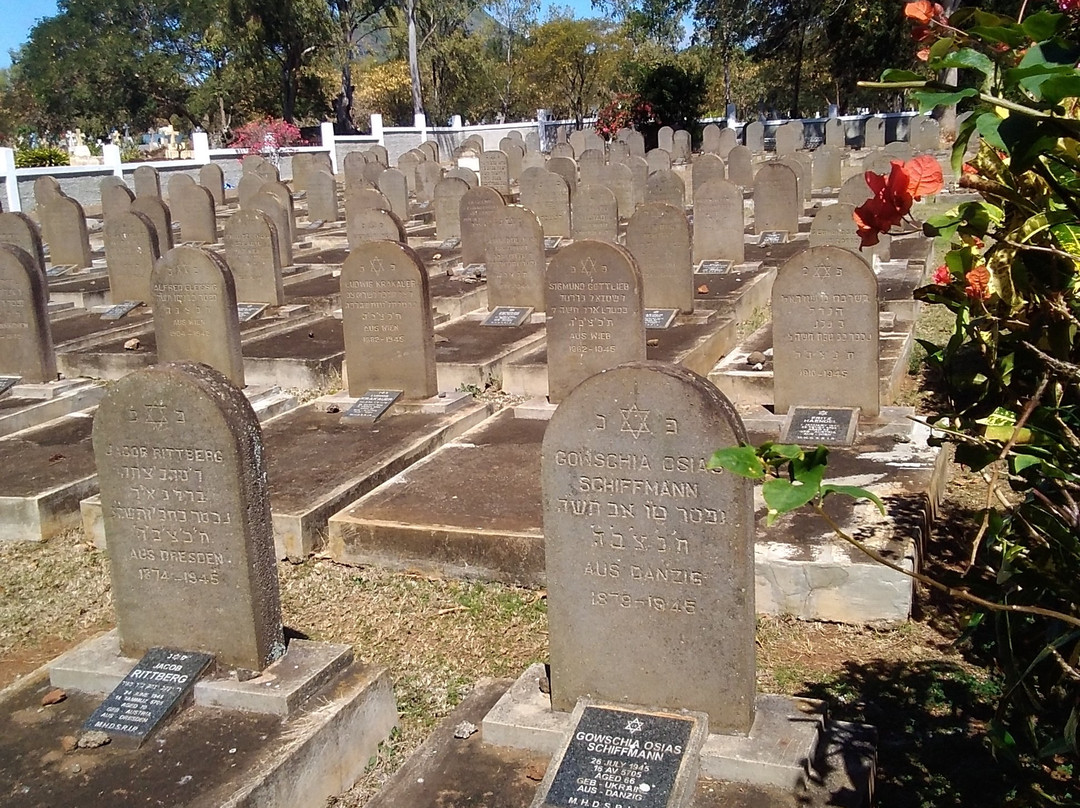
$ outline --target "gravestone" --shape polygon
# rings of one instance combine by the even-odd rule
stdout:
[[[608,164],[623,164],[630,155],[629,148],[625,142],[616,140],[608,143]]]
[[[502,195],[489,186],[482,185],[471,189],[461,196],[459,204],[459,221],[461,244],[461,260],[463,265],[482,263],[486,260],[486,239],[493,222],[505,205]]]
[[[255,197],[262,189],[266,182],[262,177],[253,173],[242,175],[237,186],[238,203],[241,208],[246,208],[250,206]]]
[[[694,219],[693,261],[695,265],[706,260],[729,260],[737,264],[745,261],[744,227],[745,229],[743,192],[734,184],[722,179],[713,179],[708,181],[695,192]]]
[[[494,189],[504,196],[508,196],[510,192],[510,180],[508,159],[504,152],[496,150],[497,151],[485,151],[479,156],[480,179],[481,185]]]
[[[617,207],[617,214],[620,219],[627,219],[632,215],[636,207],[633,184],[633,175],[631,169],[623,164],[613,164],[600,167],[597,173],[598,184],[605,186],[615,195]]]
[[[689,162],[691,157],[691,137],[688,131],[679,129],[675,131],[673,135],[673,144],[671,152],[673,162],[680,164],[684,164]]]
[[[408,192],[406,176],[399,169],[386,169],[379,174],[376,183],[378,188],[390,202],[392,211],[403,221],[407,221],[410,217],[408,203]]]
[[[837,118],[831,118],[826,121],[824,127],[824,143],[826,146],[843,149],[846,144],[846,134],[844,122]]]
[[[752,154],[760,154],[764,153],[764,124],[760,121],[753,121],[746,124],[744,131],[745,146],[749,149]]]
[[[195,185],[195,180],[189,175],[185,173],[179,172],[173,174],[169,177],[167,185],[168,193],[168,202],[171,209],[176,207],[182,189]]]
[[[340,220],[336,180],[330,172],[320,168],[310,172],[307,179],[307,192],[308,218],[309,222],[319,221],[328,222],[335,222]]]
[[[606,157],[602,149],[587,149],[578,155],[577,161],[579,172],[579,182],[583,185],[593,185],[602,184],[599,179],[600,170],[606,165]]]
[[[264,214],[269,217],[275,228],[280,263],[282,267],[292,266],[294,261],[291,231],[293,221],[290,211],[284,207],[278,197],[266,190],[261,190],[254,198],[250,204],[249,209]]]
[[[658,148],[666,152],[670,155],[674,152],[674,130],[669,126],[664,125],[658,131]]]
[[[260,425],[246,397],[224,376],[206,365],[177,363],[136,371],[111,384],[94,417],[93,440],[109,554],[111,586],[122,655],[139,657],[155,646],[214,654],[219,664],[259,672],[282,655],[285,649],[265,464]]]
[[[136,197],[131,206],[131,211],[141,214],[150,220],[154,227],[158,242],[159,253],[165,252],[173,247],[173,233],[171,215],[168,207],[159,197]]]
[[[223,238],[225,257],[233,278],[236,298],[240,303],[262,303],[279,306],[284,304],[283,282],[277,231],[270,217],[258,210],[250,209],[236,212],[226,222]]]
[[[392,210],[392,205],[382,192],[369,184],[362,187],[355,187],[346,190],[345,197],[346,219],[350,210],[369,209],[383,210],[388,212]]]
[[[159,362],[183,361],[200,362],[215,368],[237,386],[244,386],[244,369],[241,353],[236,295],[232,275],[224,261],[208,249],[192,246],[178,246],[163,255],[156,263],[152,274],[153,316]]]
[[[778,126],[775,133],[775,151],[777,155],[782,156],[794,154],[796,150],[802,148],[804,144],[804,129],[802,121],[789,121]]]
[[[821,208],[813,220],[809,235],[809,243],[811,247],[822,246],[837,246],[863,256],[859,252],[861,240],[857,233],[853,217],[854,206],[842,202]]]
[[[406,183],[407,193],[412,195],[415,191],[415,170],[422,158],[414,151],[411,150],[400,155],[397,161],[397,168],[404,176]]]
[[[841,187],[838,196],[838,202],[848,204],[857,207],[861,205],[873,196],[873,194],[866,182],[864,173],[859,173],[846,180]]]
[[[242,175],[246,176],[250,174],[256,174],[258,171],[266,162],[265,158],[258,154],[248,154],[241,158],[241,167]]]
[[[364,173],[368,161],[365,152],[354,151],[346,154],[342,162],[343,179],[346,198],[356,188],[364,187],[370,184]]]
[[[731,150],[738,145],[738,140],[734,129],[729,128],[725,128],[720,132],[719,141],[719,145],[718,156],[726,161]]]
[[[364,164],[362,171],[363,177],[367,182],[376,186],[378,185],[378,179],[384,171],[388,170],[388,168],[376,160],[370,160]]]
[[[380,144],[373,144],[367,149],[368,153],[374,155],[375,161],[385,167],[389,167],[388,157],[388,153],[386,148]]]
[[[59,183],[55,178],[49,175],[38,176],[34,181],[34,195],[36,207],[40,209],[49,202],[60,197],[65,196]]]
[[[706,182],[713,179],[726,179],[725,166],[723,160],[715,154],[705,153],[700,155],[693,165],[691,178],[693,199],[696,211],[696,205],[698,189]]]
[[[870,154],[864,159],[862,167],[864,172],[873,172],[887,176],[891,173],[892,163],[897,158],[884,151],[881,151]]]
[[[428,140],[420,144],[418,149],[426,153],[428,161],[437,164],[440,162],[440,156],[438,144],[435,140]]]
[[[398,217],[391,212],[372,208],[361,208],[347,211],[346,229],[348,248],[353,249],[365,242],[387,240],[407,243],[407,236],[404,226]]]
[[[572,201],[571,210],[571,235],[574,240],[589,239],[614,243],[618,233],[618,209],[614,194],[606,186],[594,186],[582,185],[578,190]]]
[[[433,320],[428,288],[428,276],[423,262],[411,248],[395,241],[366,242],[352,250],[342,266],[340,282],[345,351],[348,374],[348,387],[350,396],[360,396],[369,390],[401,390],[406,399],[429,398],[437,393]]]
[[[486,240],[486,280],[489,310],[501,306],[531,307],[542,313],[545,305],[545,279],[546,263],[544,249],[544,231],[537,216],[529,209],[517,205],[505,207],[498,212]]]
[[[811,170],[793,155],[784,158],[778,159],[774,162],[789,167],[795,174],[797,179],[798,197],[800,202],[805,201],[808,197],[806,192],[809,188],[811,181]]]
[[[518,141],[512,138],[504,138],[500,141],[499,150],[506,154],[509,180],[512,182],[519,180],[522,169],[522,162],[525,151],[524,146]]]
[[[569,191],[563,178],[549,171],[540,169],[540,173],[530,176],[530,182],[521,186],[521,204],[533,211],[540,220],[545,235],[567,237],[571,236]]]
[[[752,188],[754,180],[754,172],[751,151],[746,146],[736,145],[730,151],[727,158],[727,179],[736,185],[744,189]]]
[[[940,141],[940,123],[935,119],[928,116],[918,116],[910,122],[911,131],[909,138],[913,152],[917,154],[937,151],[941,148]]]
[[[434,195],[434,189],[443,176],[443,168],[436,162],[423,162],[418,165],[415,172],[416,180],[416,198],[418,202],[429,203],[433,201]]]
[[[547,166],[548,170],[560,176],[566,184],[571,201],[572,200],[578,188],[578,175],[576,162],[571,157],[561,157],[553,156],[548,161]]]
[[[648,203],[636,211],[629,220],[626,231],[626,247],[634,258],[640,271],[643,288],[643,304],[645,308],[677,309],[685,313],[692,313],[694,305],[693,269],[691,263],[691,239],[690,226],[684,210],[665,203]]]
[[[276,183],[281,181],[279,168],[271,162],[264,160],[262,163],[258,164],[254,170],[255,173],[269,183]]]
[[[442,240],[453,238],[460,238],[460,207],[461,199],[469,189],[469,185],[462,179],[450,176],[446,176],[435,185],[433,196],[433,208],[435,217],[436,237]]]
[[[30,253],[12,244],[0,243],[0,375],[19,376],[27,383],[45,383],[57,380],[57,374],[48,315],[48,290],[45,276]]]
[[[44,247],[40,231],[37,224],[26,214],[19,212],[0,212],[0,244],[9,244],[20,248],[29,254],[44,277],[45,269]]]
[[[778,270],[772,293],[774,387],[774,412],[784,414],[795,405],[819,407],[859,407],[864,415],[874,417],[879,413],[878,322],[877,282],[874,273],[862,258],[838,247],[827,246],[810,248],[785,262]]]
[[[454,166],[446,172],[446,176],[460,179],[465,182],[471,188],[475,188],[480,184],[477,174],[470,168],[462,166]]]
[[[879,149],[884,147],[885,143],[885,119],[877,116],[872,116],[865,121],[863,147],[865,149]]]
[[[524,141],[527,156],[530,153],[540,153],[540,136],[538,132],[530,130],[532,131],[527,132]]]
[[[649,167],[647,162],[644,157],[632,155],[626,160],[625,165],[630,169],[631,173],[634,204],[635,208],[640,205],[645,203],[649,172]]]
[[[105,221],[103,237],[109,280],[110,300],[116,304],[126,301],[138,301],[149,304],[153,301],[151,278],[155,262],[161,256],[156,228],[146,216],[133,211],[125,211],[114,215]]]
[[[585,132],[579,129],[575,129],[569,133],[568,140],[569,145],[573,148],[574,154],[570,156],[576,157],[580,155],[586,150],[585,139]]]
[[[563,158],[571,160],[575,160],[576,156],[575,150],[571,144],[563,142],[559,142],[554,145],[550,152],[550,158]]]
[[[914,150],[912,144],[907,141],[896,141],[886,144],[883,150],[884,154],[889,156],[892,159],[903,161],[907,161],[912,159],[914,155]]]
[[[646,187],[646,202],[660,202],[672,205],[682,210],[686,208],[685,193],[685,184],[682,178],[673,171],[661,169],[653,172],[649,175]]]
[[[768,162],[761,165],[756,174],[753,191],[755,232],[760,234],[765,231],[787,231],[793,235],[798,231],[798,220],[802,207],[795,170],[787,165],[776,162]]]
[[[543,439],[541,467],[549,627],[551,703],[554,710],[570,710],[581,696],[646,706],[705,712],[713,733],[747,734],[753,722],[756,686],[754,588],[754,507],[751,481],[732,473],[707,471],[707,462],[714,449],[746,443],[746,431],[730,402],[708,381],[681,367],[653,362],[632,362],[584,380],[555,410]]]
[[[839,189],[841,185],[841,167],[842,163],[841,152],[836,148],[829,146],[823,146],[814,151],[813,156],[812,181],[812,188],[816,190],[827,189]]]
[[[208,189],[214,201],[216,207],[224,206],[225,202],[225,192],[224,173],[221,167],[215,163],[208,163],[201,167],[199,173],[199,184]]]
[[[645,156],[650,174],[657,171],[664,170],[670,170],[671,166],[671,155],[669,151],[662,149],[651,149]]]
[[[157,169],[152,166],[146,165],[141,165],[134,170],[133,175],[133,182],[136,196],[147,196],[161,198],[161,190],[160,175]]]
[[[858,426],[858,410],[853,408],[835,408],[801,407],[796,406],[790,409],[782,427],[780,439],[782,443],[791,443],[812,447],[823,445],[849,446],[853,444]]]
[[[180,227],[180,237],[182,241],[208,244],[217,242],[217,229],[214,202],[210,191],[193,183],[181,186],[178,190],[178,198],[170,197],[170,209]]]
[[[627,145],[630,156],[636,156],[641,158],[645,158],[645,142],[643,134],[635,130],[631,130],[625,133],[624,141]]]
[[[314,170],[313,165],[312,154],[307,152],[300,152],[293,155],[291,160],[292,182],[292,186],[295,191],[304,191],[308,190],[308,182],[312,171]]]
[[[704,154],[718,154],[720,145],[720,136],[721,128],[714,123],[709,123],[704,128],[702,134],[702,143],[701,152]]]
[[[537,167],[547,169],[546,163],[547,161],[543,154],[537,150],[526,151],[522,161],[522,174],[530,168]]]
[[[629,252],[620,246],[599,241],[583,240],[564,247],[552,258],[547,275],[546,308],[547,316],[547,358],[549,402],[558,404],[581,382],[594,374],[624,362],[644,359],[646,354],[640,272]]]
[[[49,249],[49,262],[55,266],[92,267],[92,259],[85,215],[81,204],[75,200],[65,196],[58,196],[37,209],[43,238]]]
[[[130,208],[135,196],[125,184],[103,183],[100,192],[101,207],[103,221],[107,221],[111,217],[122,212],[127,212]]]

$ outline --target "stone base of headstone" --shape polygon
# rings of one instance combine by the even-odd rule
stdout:
[[[51,315],[66,311],[74,308],[74,304],[67,302],[54,302],[50,301],[47,306],[47,312]]]
[[[506,366],[545,342],[545,321],[531,320],[516,328],[500,328],[484,327],[482,323],[486,316],[486,311],[471,313],[440,326],[436,331],[436,353],[438,389],[444,391],[474,388],[484,389],[492,380],[503,379]]]
[[[715,779],[777,788],[796,789],[806,785],[807,762],[816,758],[825,725],[825,709],[822,702],[776,695],[758,694],[755,705],[755,721],[747,736],[710,734],[700,751],[700,775]],[[552,710],[549,695],[541,691],[539,681],[547,676],[545,665],[538,663],[529,667],[510,687],[483,719],[482,728],[486,743],[550,754],[557,749],[569,725],[570,713]]]
[[[89,273],[66,275],[49,281],[49,301],[57,303],[71,303],[75,308],[88,309],[98,306],[111,304],[107,272],[95,270]]]
[[[527,808],[535,797],[552,754],[498,745],[490,741],[486,729],[472,732],[513,684],[508,680],[488,680],[478,683],[472,692],[367,804],[367,808],[411,808],[418,805],[437,805],[446,794],[455,794],[455,805],[490,804],[490,795],[498,794],[498,805],[508,808]],[[817,759],[809,762],[813,774],[801,788],[761,786],[712,778],[702,770],[691,801],[694,808],[729,808],[733,806],[753,806],[757,808],[814,808],[828,805],[861,808],[871,804],[875,758],[876,734],[868,727],[828,721]]]
[[[531,398],[513,408],[514,417],[519,419],[550,420],[558,405],[552,403],[546,398]]]
[[[387,670],[355,661],[350,647],[294,640],[285,656],[248,682],[206,676],[195,688],[193,703],[155,732],[154,741],[138,749],[123,749],[114,744],[92,749],[74,749],[47,767],[39,763],[64,735],[78,737],[83,722],[138,660],[119,657],[116,631],[83,644],[3,692],[4,756],[20,769],[10,772],[33,803],[47,793],[50,804],[82,804],[87,793],[116,793],[121,787],[129,804],[161,800],[173,805],[256,805],[268,808],[322,808],[328,799],[352,787],[396,724],[398,714]],[[43,746],[41,728],[11,718],[20,711],[35,712],[47,723],[48,746]],[[41,694],[54,686],[66,690],[67,699],[41,712]],[[162,745],[171,751],[162,757]]]
[[[539,492],[540,448],[547,420],[515,418],[512,410],[505,409],[436,451],[328,518],[329,554],[337,563],[378,566],[398,570],[413,569],[444,577],[499,581],[530,586],[543,584],[544,555]]]
[[[4,395],[4,407],[0,412],[0,437],[41,425],[51,420],[87,409],[97,404],[105,392],[105,387],[99,383],[82,379],[75,379],[46,384],[17,384]]]

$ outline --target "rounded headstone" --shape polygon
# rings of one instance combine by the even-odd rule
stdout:
[[[237,300],[246,303],[264,303],[278,307],[284,303],[283,282],[277,231],[270,217],[258,210],[247,209],[238,211],[229,217],[225,225],[223,240],[226,259],[233,278]]]
[[[103,236],[111,299],[114,304],[126,301],[138,301],[148,304],[153,302],[151,279],[154,265],[160,254],[156,228],[149,218],[137,212],[128,210],[111,215],[104,223]]]
[[[45,277],[30,253],[12,244],[0,244],[0,375],[19,375],[26,383],[42,383],[56,381],[57,374],[48,316],[48,291]]]

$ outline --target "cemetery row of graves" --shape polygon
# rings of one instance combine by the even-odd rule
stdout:
[[[807,150],[800,121],[781,126],[768,153],[760,130],[706,129],[701,153],[691,153],[689,133],[661,129],[659,147],[646,152],[641,134],[626,129],[612,143],[578,130],[543,154],[532,138],[466,139],[449,155],[430,141],[397,156],[378,146],[347,153],[336,175],[328,153],[294,154],[287,182],[273,163],[252,155],[235,190],[214,163],[189,174],[145,166],[101,184],[100,209],[82,207],[52,176],[36,180],[34,215],[0,212],[0,387],[0,531],[5,540],[41,542],[75,529],[108,555],[116,629],[67,651],[9,693],[12,715],[58,688],[68,696],[8,741],[22,805],[73,805],[92,792],[118,804],[319,806],[352,787],[398,722],[391,671],[364,661],[364,649],[292,636],[283,624],[277,562],[323,556],[340,565],[547,590],[548,657],[509,680],[484,681],[367,805],[464,805],[487,793],[497,806],[720,805],[749,790],[767,805],[870,803],[876,750],[872,727],[830,719],[825,704],[758,692],[754,615],[768,614],[854,625],[896,624],[909,618],[922,545],[947,476],[946,460],[895,395],[908,366],[918,308],[910,293],[924,280],[931,242],[915,233],[861,251],[852,212],[871,195],[863,174],[940,149],[935,121],[917,118],[908,141],[884,144],[884,131],[868,130],[866,148],[849,151],[835,131]],[[714,449],[767,441],[831,447],[830,479],[871,489],[889,505],[883,514],[868,500],[830,499],[830,518],[895,568],[876,563],[807,514],[772,519],[748,479],[707,466]],[[69,735],[76,748],[41,767],[41,754]]]

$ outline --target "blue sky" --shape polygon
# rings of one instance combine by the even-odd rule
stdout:
[[[0,58],[0,68],[8,67],[10,63],[9,51],[18,48],[27,38],[30,30],[39,19],[56,14],[56,0],[0,0]],[[547,10],[553,6],[569,7],[578,17],[601,16],[592,10],[591,0],[541,0],[541,17],[546,16]]]

